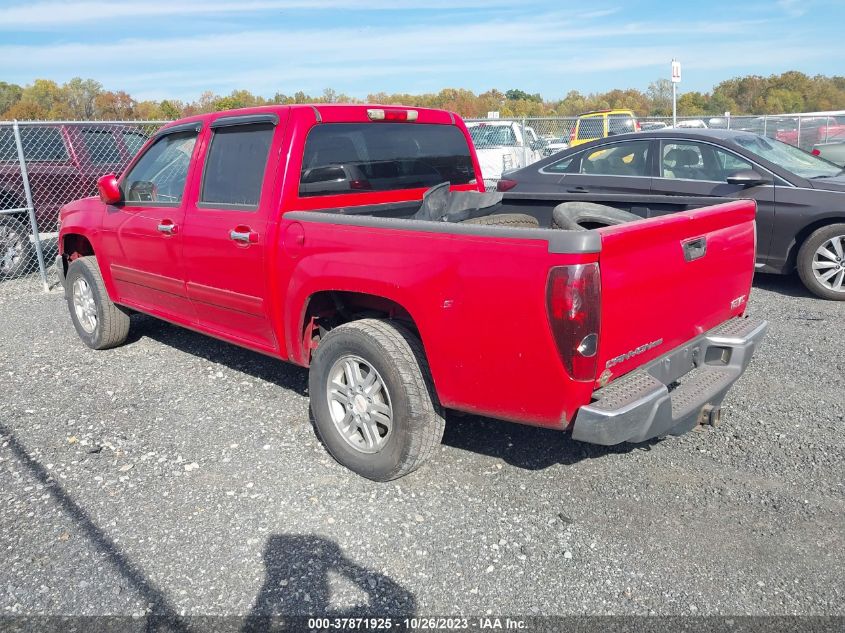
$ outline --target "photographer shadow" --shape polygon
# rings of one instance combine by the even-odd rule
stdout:
[[[416,600],[413,594],[385,575],[365,568],[347,558],[336,543],[320,536],[284,534],[271,536],[264,549],[265,581],[241,630],[245,633],[261,633],[274,631],[308,629],[301,618],[311,616],[326,619],[345,618],[412,617],[416,612]],[[333,606],[330,583],[330,573],[352,585],[366,596],[366,603],[346,607]]]
[[[660,440],[656,438],[639,443],[625,443],[609,446],[589,444],[572,439],[570,432],[520,424],[472,415],[465,415],[449,411],[442,443],[447,446],[500,459],[511,466],[530,471],[542,470],[555,465],[573,465],[582,461],[602,458],[610,455],[651,450]]]

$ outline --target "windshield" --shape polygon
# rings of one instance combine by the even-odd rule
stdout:
[[[777,165],[797,175],[807,179],[837,176],[843,170],[833,164],[805,152],[795,147],[783,142],[759,136],[743,136],[735,139],[737,144],[756,155]]]

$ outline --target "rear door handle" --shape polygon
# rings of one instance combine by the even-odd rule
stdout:
[[[585,187],[581,186],[575,186],[577,187],[572,187],[568,189],[567,188],[567,192],[572,193],[589,193],[589,189]]]
[[[158,224],[157,229],[160,232],[166,235],[171,235],[175,233],[178,227],[169,219],[164,219]]]
[[[230,231],[229,234],[230,239],[241,244],[246,245],[257,243],[258,239],[258,233],[245,226],[239,226]]]

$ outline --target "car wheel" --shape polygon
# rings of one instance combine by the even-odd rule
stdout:
[[[0,279],[12,279],[25,275],[33,270],[32,265],[34,261],[34,246],[30,238],[30,233],[27,223],[19,218],[12,216],[0,216]]]
[[[391,321],[365,319],[345,324],[333,329],[323,338],[314,354],[309,375],[309,391],[316,430],[331,455],[341,464],[363,476],[376,481],[387,481],[406,475],[420,466],[431,454],[442,438],[445,422],[442,408],[437,401],[426,358],[420,340],[406,328]]]
[[[813,293],[822,298],[830,300],[845,300],[845,222],[822,227],[811,234],[804,242],[799,251],[797,259],[797,269],[800,277],[805,286]]]
[[[572,201],[557,205],[552,211],[552,228],[568,230],[587,230],[595,226],[612,226],[626,223],[642,219],[640,216],[608,206],[588,202]]]
[[[476,218],[472,218],[462,221],[463,224],[472,224],[490,226],[521,227],[522,228],[539,228],[539,223],[537,219],[531,216],[524,214],[497,214],[495,215],[481,216]]]
[[[66,276],[66,295],[69,309],[74,326],[79,336],[88,347],[99,350],[111,348],[122,344],[126,339],[129,331],[130,319],[127,311],[113,303],[109,297],[104,285],[98,264],[94,256],[77,258],[71,263]]]

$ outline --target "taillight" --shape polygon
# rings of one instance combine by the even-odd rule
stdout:
[[[811,153],[812,155],[816,156],[820,156],[821,154],[820,150],[818,148],[814,148]]]
[[[573,128],[570,133],[570,142],[571,142],[576,140],[577,126]]]
[[[600,329],[600,304],[601,294],[600,273],[598,263],[554,267],[550,270],[547,286],[546,299],[548,316],[553,336],[566,371],[573,379],[581,381],[594,381],[597,374],[597,348]]]
[[[641,125],[639,121],[635,121],[635,130],[636,132],[640,132],[641,130]]]
[[[367,112],[368,118],[372,121],[407,121],[412,122],[418,120],[418,112],[415,110],[393,109],[368,109]]]
[[[364,179],[355,179],[350,181],[349,185],[351,190],[372,190],[372,185],[368,180]]]
[[[508,179],[500,179],[497,183],[496,187],[497,191],[502,192],[508,191],[516,187],[518,183],[516,181]]]

